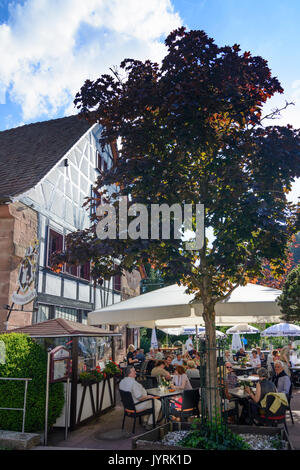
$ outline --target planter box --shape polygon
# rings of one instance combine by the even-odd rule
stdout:
[[[186,450],[201,451],[202,449],[189,448],[180,446],[165,445],[160,442],[167,433],[170,432],[180,430],[190,430],[192,424],[186,423],[170,422],[136,437],[132,439],[132,449],[149,450]],[[249,426],[229,425],[228,428],[233,432],[237,434],[250,434],[278,436],[282,440],[286,441],[288,450],[294,450],[291,444],[284,428],[278,427],[263,427]]]

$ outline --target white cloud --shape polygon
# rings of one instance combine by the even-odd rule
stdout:
[[[21,105],[24,121],[30,121],[46,113],[49,118],[55,115],[58,111],[67,113],[74,112],[73,101],[75,95],[87,78],[93,79],[109,71],[109,67],[119,64],[124,58],[129,57],[144,60],[148,58],[158,61],[164,56],[165,50],[161,38],[166,36],[169,32],[182,24],[180,17],[174,11],[170,0],[83,0],[28,0],[23,5],[10,4],[10,16],[7,22],[0,25],[0,99],[3,103],[5,92],[8,92],[11,100]]]

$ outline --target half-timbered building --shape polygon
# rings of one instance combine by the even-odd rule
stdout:
[[[35,123],[0,132],[0,329],[21,327],[31,324],[57,318],[86,323],[88,311],[106,306],[121,300],[122,290],[125,297],[139,294],[139,273],[120,278],[116,276],[100,285],[91,282],[89,263],[79,266],[65,265],[60,273],[55,273],[51,268],[51,255],[54,251],[63,249],[65,238],[68,233],[88,227],[90,223],[90,212],[96,209],[83,207],[86,197],[93,196],[93,187],[100,170],[108,170],[117,158],[116,149],[110,145],[102,149],[99,142],[102,128],[97,124],[92,125],[75,116]],[[19,300],[20,294],[29,295],[26,282],[30,277],[29,266],[35,273],[33,301],[23,304]],[[124,337],[119,338],[118,350],[122,356],[127,342],[137,342],[137,332],[124,331]],[[36,266],[30,264],[33,257],[36,249]],[[25,259],[21,272],[20,263]]]

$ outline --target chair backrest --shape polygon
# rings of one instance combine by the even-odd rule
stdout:
[[[147,368],[146,369],[147,375],[150,375],[152,370],[153,369],[155,365],[155,361],[153,360],[149,360],[147,364]]]
[[[273,395],[269,395],[266,400],[266,407],[264,410],[264,416],[267,420],[271,421],[273,420],[279,422],[284,422],[285,418],[286,410],[287,412],[288,407],[282,404],[280,406],[276,412],[277,413],[273,413],[270,409],[276,397]]]
[[[120,390],[119,390],[120,392],[121,400],[125,409],[131,410],[135,411],[135,407],[131,392]]]
[[[154,388],[158,387],[158,381],[156,377],[149,375],[147,375],[146,378],[146,385],[148,385],[144,388]]]
[[[200,377],[199,378],[197,377],[192,377],[190,378],[189,379],[190,383],[193,389],[197,389],[201,387],[202,385],[202,381]]]
[[[194,409],[198,407],[199,399],[200,399],[199,392],[196,388],[191,390],[184,390],[183,394],[182,409],[183,411],[186,410]]]

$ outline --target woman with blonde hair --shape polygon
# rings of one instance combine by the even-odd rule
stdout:
[[[133,344],[130,344],[127,349],[127,361],[128,365],[134,365],[134,363],[138,363],[139,361],[137,358],[136,360],[134,355],[135,347]]]
[[[194,361],[193,360],[189,360],[188,362],[187,360],[187,365],[186,374],[189,379],[192,378],[199,378],[200,376],[199,370],[196,367],[196,365]]]

